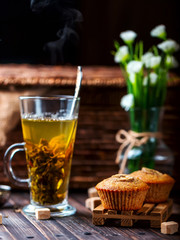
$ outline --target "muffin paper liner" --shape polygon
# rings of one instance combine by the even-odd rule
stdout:
[[[149,189],[145,199],[145,202],[154,203],[158,203],[167,201],[168,198],[171,190],[174,184],[175,183],[158,184],[149,184],[148,182],[148,184],[150,187],[150,189]]]
[[[112,191],[101,189],[99,189],[97,190],[103,206],[105,209],[124,210],[122,211],[136,210],[141,208],[145,199],[147,191],[148,190],[134,191]]]

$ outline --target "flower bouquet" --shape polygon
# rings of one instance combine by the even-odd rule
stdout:
[[[127,31],[120,33],[120,37],[124,42],[126,44],[121,46],[116,40],[114,44],[117,51],[113,51],[114,61],[119,64],[123,72],[127,85],[127,90],[128,94],[121,99],[121,105],[125,110],[129,111],[131,127],[131,131],[129,133],[119,132],[116,137],[117,141],[122,144],[118,152],[116,162],[120,161],[123,159],[121,172],[124,172],[126,164],[129,172],[137,170],[143,166],[154,168],[155,162],[155,153],[157,149],[157,140],[160,136],[158,129],[160,116],[162,107],[165,101],[167,88],[168,75],[169,69],[173,68],[178,66],[178,62],[173,55],[179,48],[179,44],[175,41],[171,39],[167,39],[166,29],[164,25],[159,25],[150,32],[151,37],[156,37],[162,40],[157,46],[152,46],[148,51],[144,53],[144,47],[142,41],[135,43],[135,39],[138,35],[133,31]],[[121,135],[125,135],[122,139]]]

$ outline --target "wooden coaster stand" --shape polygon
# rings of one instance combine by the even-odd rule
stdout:
[[[94,225],[104,225],[106,221],[106,219],[115,219],[115,220],[119,219],[120,221],[120,225],[123,226],[129,227],[133,226],[135,222],[148,220],[150,223],[150,227],[155,228],[159,228],[161,227],[161,223],[167,221],[167,220],[170,216],[172,211],[172,207],[173,203],[172,199],[170,199],[166,202],[157,204],[145,203],[142,208],[136,211],[125,211],[109,210],[105,209],[102,205],[97,206],[93,211],[92,217],[93,216],[92,220]]]

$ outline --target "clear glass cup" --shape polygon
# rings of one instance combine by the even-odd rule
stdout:
[[[5,152],[4,161],[5,170],[11,182],[19,186],[29,186],[30,190],[30,204],[23,208],[24,213],[30,215],[34,215],[37,208],[48,207],[51,211],[51,216],[67,216],[75,213],[76,209],[68,204],[68,192],[70,172],[77,125],[80,99],[72,96],[54,96],[50,97],[30,96],[20,96],[20,105],[22,129],[24,142],[11,145]],[[28,172],[28,179],[21,179],[15,176],[12,167],[12,161],[14,154],[19,151],[25,151],[26,155],[26,160]]]

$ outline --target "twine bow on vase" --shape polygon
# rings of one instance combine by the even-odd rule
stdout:
[[[162,137],[161,133],[157,132],[142,132],[140,133],[132,131],[133,130],[126,131],[122,129],[123,130],[119,130],[116,135],[116,141],[121,144],[118,150],[115,162],[118,164],[120,163],[121,161],[121,164],[120,168],[119,173],[124,173],[124,172],[128,157],[128,154],[133,147],[138,147],[144,144],[146,144],[149,139],[149,138],[153,137],[154,138],[160,138]],[[124,155],[122,161],[122,163],[121,160],[121,156],[123,153],[124,151]]]

